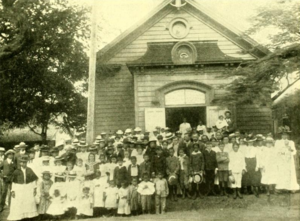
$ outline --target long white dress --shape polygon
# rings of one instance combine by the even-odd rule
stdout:
[[[34,188],[36,188],[36,182],[30,182],[32,183],[25,184],[21,184],[13,183],[12,185],[12,189],[15,193],[15,198],[11,197],[10,213],[7,219],[8,220],[19,220],[27,218],[30,218],[38,216],[38,215],[34,194]]]
[[[117,206],[118,192],[118,188],[116,187],[108,187],[107,189],[106,187],[105,193],[106,197],[105,202],[105,208],[115,208],[116,210]]]
[[[106,188],[108,187],[107,178],[108,177],[104,176],[98,179],[94,179],[93,181],[94,189],[94,207],[104,207],[105,205],[103,198],[103,194]]]
[[[278,176],[277,153],[274,147],[269,147],[271,148],[265,147],[263,154],[264,158],[259,161],[261,163],[258,165],[261,170],[262,175],[261,182],[262,184],[269,185],[276,184],[277,176]]]
[[[50,189],[49,194],[51,198],[51,203],[47,211],[47,214],[53,215],[55,216],[64,214],[67,208],[66,207],[66,201],[65,199],[66,195],[66,191],[65,193],[66,186],[64,182],[57,182],[52,185]]]
[[[276,189],[283,190],[288,190],[292,191],[299,190],[299,184],[297,183],[297,179],[296,172],[294,156],[295,156],[296,152],[295,146],[293,141],[288,141],[288,145],[285,144],[286,141],[282,140],[278,140],[275,144],[275,147],[277,151],[277,161],[278,169],[276,185]],[[288,150],[290,146],[291,150]]]

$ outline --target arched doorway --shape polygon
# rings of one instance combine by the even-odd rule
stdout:
[[[179,129],[179,125],[183,122],[183,118],[186,118],[188,123],[190,123],[192,127],[196,127],[200,119],[205,125],[206,121],[206,104],[207,104],[205,92],[200,91],[195,89],[190,89],[179,89],[171,91],[165,94],[164,100],[165,102],[166,124],[172,131],[176,131]]]

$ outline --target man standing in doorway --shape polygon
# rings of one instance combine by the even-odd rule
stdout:
[[[184,116],[183,121],[184,122],[180,124],[179,129],[179,130],[182,134],[183,135],[187,133],[190,133],[192,129],[190,123],[188,123],[186,118]]]

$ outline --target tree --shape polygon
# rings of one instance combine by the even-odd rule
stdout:
[[[78,82],[85,82],[88,76],[87,72],[88,68],[88,61],[85,44],[89,36],[89,27],[87,13],[87,9],[76,6],[67,5],[61,1],[54,3],[50,3],[44,0],[20,0],[16,1],[2,0],[0,7],[0,84],[1,91],[0,96],[0,120],[12,122],[12,127],[20,127],[27,126],[35,133],[40,135],[43,141],[46,141],[48,125],[51,123],[57,123],[66,127],[70,132],[70,127],[78,126],[86,123],[86,106],[87,101],[83,94],[73,85]],[[56,121],[60,116],[64,116],[63,123]]]
[[[246,32],[249,34],[253,34],[268,28],[274,30],[273,35],[269,36],[271,44],[265,45],[270,49],[270,53],[265,57],[253,62],[245,62],[235,69],[226,72],[226,77],[236,77],[236,79],[230,84],[223,86],[227,92],[227,96],[215,101],[216,103],[223,104],[245,104],[270,105],[272,101],[271,94],[279,90],[279,87],[283,80],[286,79],[286,88],[281,88],[281,91],[284,91],[296,81],[300,79],[300,43],[299,45],[300,35],[299,23],[300,17],[300,1],[277,1],[274,5],[262,8],[259,9],[257,16],[253,17],[253,26]]]

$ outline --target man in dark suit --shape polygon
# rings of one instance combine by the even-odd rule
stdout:
[[[1,163],[0,168],[0,169],[2,172],[1,177],[3,180],[3,185],[2,192],[0,198],[0,212],[3,211],[5,204],[7,193],[9,193],[9,198],[8,196],[9,202],[10,205],[10,196],[12,181],[12,175],[16,168],[16,164],[14,162],[14,153],[16,153],[12,150],[8,150],[5,154],[5,160]]]

